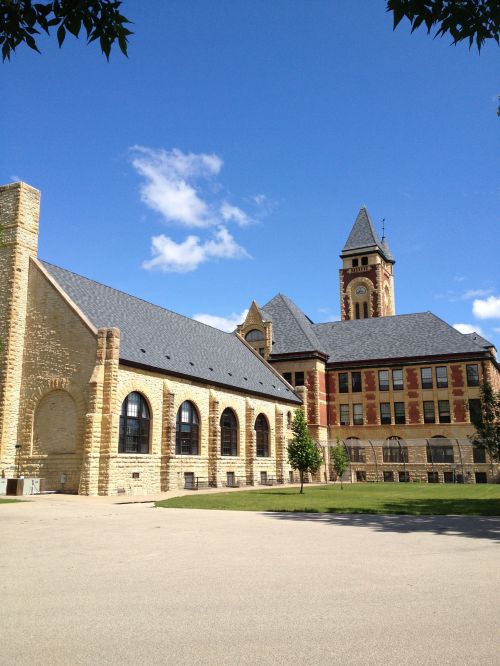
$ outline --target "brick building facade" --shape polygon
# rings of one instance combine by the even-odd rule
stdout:
[[[362,207],[341,254],[340,285],[341,321],[315,324],[286,296],[280,293],[260,309],[254,301],[245,321],[238,329],[241,335],[278,370],[291,385],[304,387],[307,418],[312,433],[324,448],[327,461],[329,447],[339,439],[345,443],[352,462],[347,476],[354,481],[377,481],[491,482],[499,480],[499,467],[483,451],[472,446],[469,437],[474,432],[470,417],[471,411],[479,407],[479,383],[485,375],[496,389],[500,391],[500,374],[494,346],[477,334],[462,334],[431,313],[395,315],[394,258],[385,238],[379,239],[366,209]],[[328,463],[321,476],[332,478],[333,472]]]

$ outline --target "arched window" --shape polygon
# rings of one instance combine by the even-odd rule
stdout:
[[[247,333],[245,337],[246,341],[251,342],[261,341],[264,340],[264,335],[261,331],[256,329],[252,329]]]
[[[149,408],[145,399],[140,393],[132,392],[125,399],[122,404],[120,417],[119,448],[119,453],[140,454],[149,454],[150,427],[150,415]]]
[[[369,303],[365,302],[363,304],[363,316],[364,318],[368,318],[368,304]]]
[[[355,319],[360,319],[360,305],[359,303],[355,303]]]
[[[348,454],[350,462],[361,463],[367,462],[366,461],[365,449],[361,444],[360,438],[356,437],[350,437],[345,440],[344,445]]]
[[[257,457],[269,457],[269,427],[268,422],[266,418],[262,413],[257,418],[255,422],[256,438],[256,453]]]
[[[220,420],[221,434],[221,455],[226,456],[238,456],[238,426],[236,417],[234,411],[227,407],[223,412]]]
[[[390,436],[385,441],[383,447],[383,462],[392,463],[408,463],[408,449],[403,440],[397,436]]]
[[[189,401],[184,401],[177,412],[176,427],[176,455],[198,455],[199,451],[199,424],[198,415],[195,406]]]
[[[287,413],[287,427],[290,428],[291,428],[293,419],[292,416],[292,414],[289,410]]]

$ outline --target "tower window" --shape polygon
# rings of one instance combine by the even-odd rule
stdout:
[[[357,303],[355,305],[355,317],[356,319],[360,319],[360,305],[361,304]]]
[[[368,265],[368,256],[367,258],[366,256],[361,258],[361,265],[365,265],[364,266]]]
[[[264,336],[262,332],[261,331],[256,329],[252,329],[246,334],[245,339],[249,342],[253,342],[260,341],[264,340]]]
[[[352,267],[357,267],[359,262],[358,258],[356,258],[352,260]]]
[[[295,372],[295,386],[303,386],[304,384],[304,372],[302,371],[300,372]]]
[[[365,302],[363,304],[363,316],[364,318],[368,318],[368,304],[369,303]]]

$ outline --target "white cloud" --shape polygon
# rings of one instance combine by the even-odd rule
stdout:
[[[224,201],[220,208],[220,212],[225,222],[231,221],[235,222],[241,226],[245,226],[252,223],[253,221],[243,210],[236,206],[232,205],[225,201]]]
[[[327,321],[328,322],[333,322],[340,321],[341,319],[340,315],[336,314],[328,316]]]
[[[203,313],[192,315],[194,320],[204,323],[224,331],[229,332],[234,331],[237,325],[243,323],[248,313],[248,309],[246,309],[240,314],[235,313],[225,316],[220,316]]]
[[[496,327],[493,329],[495,331],[493,332],[500,333],[500,328]]]
[[[214,191],[221,188],[215,179],[222,169],[223,161],[217,154],[193,153],[185,153],[175,148],[170,151],[139,146],[134,146],[131,150],[133,167],[144,180],[140,188],[141,199],[149,207],[162,215],[166,222],[179,224],[193,228],[204,228],[230,222],[234,222],[240,225],[246,225],[252,222],[251,217],[240,208],[225,201],[214,200]]]
[[[491,294],[492,290],[493,289],[471,289],[467,291],[462,295],[462,299],[467,300],[484,296]]]
[[[476,318],[481,319],[485,319],[500,318],[500,296],[490,296],[487,298],[474,300],[473,305],[473,313]]]
[[[163,234],[153,237],[151,249],[153,258],[143,263],[143,268],[150,270],[159,270],[163,272],[189,272],[197,269],[199,265],[211,259],[218,258],[227,258],[238,259],[251,257],[245,249],[237,244],[235,240],[225,227],[220,226],[214,234],[212,239],[202,242],[198,236],[192,235],[187,236],[183,242],[177,243]]]
[[[482,330],[479,326],[472,324],[462,323],[453,324],[453,328],[454,328],[461,333],[465,334],[472,333],[477,333],[482,336],[485,336]]]

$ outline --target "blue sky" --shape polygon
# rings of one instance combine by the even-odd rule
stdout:
[[[498,85],[498,47],[488,44],[480,55],[463,45],[452,47],[448,38],[434,40],[420,30],[412,35],[404,23],[394,32],[383,0],[244,1],[240,0],[144,2],[125,0],[122,11],[134,21],[128,60],[116,51],[108,64],[96,46],[69,37],[60,51],[53,41],[41,40],[42,56],[23,48],[1,67],[0,183],[21,179],[43,190],[39,257],[186,315],[209,315],[237,321],[253,298],[262,305],[279,291],[288,295],[316,322],[339,316],[338,256],[361,205],[366,205],[377,228],[382,217],[396,261],[396,306],[398,314],[430,310],[452,324],[469,324],[500,345],[499,221],[500,215]]]

